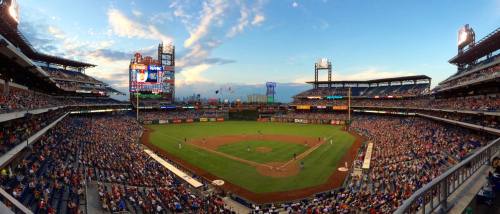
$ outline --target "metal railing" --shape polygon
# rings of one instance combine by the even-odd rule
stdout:
[[[4,203],[8,208],[10,208],[13,213],[20,213],[29,214],[33,214],[33,212],[17,200],[4,190],[5,189],[0,188],[0,203]],[[0,213],[3,213],[3,211],[0,210]],[[5,212],[8,213],[6,210]]]
[[[483,147],[473,154],[427,184],[414,193],[410,198],[406,199],[400,207],[396,210],[395,214],[412,213],[431,213],[437,211],[446,212],[450,207],[447,201],[451,194],[456,190],[469,178],[484,165],[490,163],[490,161],[500,149],[500,137]]]

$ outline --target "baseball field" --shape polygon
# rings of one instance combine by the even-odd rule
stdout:
[[[148,131],[142,141],[160,153],[177,162],[197,174],[209,179],[223,179],[226,184],[221,188],[234,192],[254,201],[265,202],[269,200],[278,200],[310,194],[314,191],[321,191],[321,188],[333,188],[340,185],[344,178],[346,173],[336,171],[338,167],[344,166],[344,161],[351,162],[360,143],[358,138],[343,130],[342,126],[304,124],[250,122],[236,121],[192,123],[165,125],[151,125],[147,126]]]

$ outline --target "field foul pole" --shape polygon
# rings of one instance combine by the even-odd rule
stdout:
[[[139,121],[139,93],[136,93],[136,120]]]
[[[350,125],[351,122],[351,87],[349,87],[348,94],[348,121]]]

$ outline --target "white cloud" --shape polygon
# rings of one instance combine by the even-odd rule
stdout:
[[[205,82],[212,82],[202,76],[202,73],[210,68],[212,66],[209,64],[199,64],[201,65],[192,66],[184,68],[181,73],[177,74],[176,79],[176,85],[179,86],[196,83]]]
[[[265,17],[261,10],[263,6],[264,2],[265,1],[258,1],[249,7],[245,4],[245,1],[239,2],[237,4],[241,5],[240,12],[240,19],[239,17],[237,24],[230,28],[230,29],[226,35],[228,37],[233,37],[241,33],[251,24],[252,26],[256,26],[260,25],[264,20],[265,22]]]
[[[299,6],[298,2],[293,1],[295,2],[292,3],[292,7],[297,8]]]
[[[199,44],[197,44],[192,47],[191,47],[190,51],[176,62],[176,66],[182,67],[200,63],[201,61],[209,56],[209,52],[205,49]]]
[[[58,28],[53,26],[49,26],[47,30],[48,30],[49,34],[53,36],[55,38],[60,39],[64,39],[66,37],[64,33]]]
[[[194,29],[190,30],[190,34],[189,38],[184,41],[184,47],[188,48],[197,42],[202,38],[209,33],[209,29],[213,21],[217,21],[221,22],[222,21],[221,17],[228,6],[227,2],[223,0],[211,0],[203,3],[203,8],[201,18],[199,23]]]
[[[265,21],[265,16],[261,14],[256,14],[258,15],[255,15],[253,20],[251,24],[254,25],[259,25],[263,22]]]
[[[132,12],[133,15],[137,17],[138,17],[142,16],[142,12],[141,12],[138,10],[133,9]]]
[[[170,37],[165,35],[158,30],[155,26],[151,25],[146,26],[143,24],[130,19],[118,10],[116,9],[108,9],[108,21],[114,34],[122,37],[133,38],[138,38],[155,40],[159,40],[163,42],[170,42],[174,40]]]
[[[230,30],[227,34],[228,37],[233,37],[239,33],[243,32],[245,28],[249,23],[248,16],[249,18],[249,12],[250,12],[244,4],[243,4],[240,10],[240,18],[238,19],[238,23],[230,29]]]

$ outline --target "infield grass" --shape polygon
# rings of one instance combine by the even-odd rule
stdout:
[[[285,162],[293,158],[293,154],[298,155],[308,149],[308,147],[304,145],[297,144],[284,142],[274,141],[263,141],[242,141],[224,145],[220,146],[217,150],[224,153],[247,160],[253,161],[258,163],[281,162]],[[265,153],[257,151],[258,147],[263,147],[271,149],[271,151]]]
[[[340,160],[354,142],[355,137],[346,132],[339,126],[284,123],[269,123],[238,121],[192,123],[164,125],[148,125],[151,130],[150,137],[151,143],[182,159],[207,171],[223,179],[253,192],[260,193],[286,191],[320,185],[325,183],[334,170],[341,165]],[[261,175],[253,166],[208,152],[204,150],[188,144],[179,149],[177,144],[186,138],[191,139],[215,136],[246,134],[256,134],[260,132],[266,134],[273,134],[297,136],[326,137],[333,140],[332,144],[326,142],[303,159],[305,167],[296,175],[288,177],[276,178]],[[264,163],[268,157],[264,155],[251,157],[253,161]],[[266,146],[270,147],[273,141],[266,141]],[[230,148],[221,148],[227,150],[222,152],[229,152]],[[277,142],[278,147],[283,142]]]

